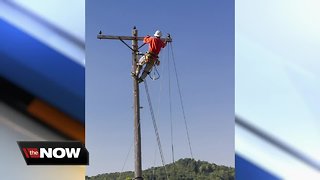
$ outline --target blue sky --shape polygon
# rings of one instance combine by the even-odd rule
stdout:
[[[179,75],[185,109],[190,132],[191,142],[195,159],[203,160],[222,165],[234,166],[234,1],[229,0],[221,1],[186,1],[182,2],[163,1],[112,1],[94,0],[96,1],[86,1],[86,145],[90,153],[90,165],[87,169],[87,175],[93,175],[106,172],[120,171],[133,139],[132,82],[130,74],[131,66],[131,51],[118,40],[99,40],[95,38],[100,29],[104,34],[117,35],[131,35],[131,30],[134,25],[138,28],[140,36],[151,35],[159,28],[165,35],[168,31],[172,36],[175,59]],[[164,49],[160,58],[162,64],[159,68],[162,77],[158,80],[148,82],[151,93],[166,162],[171,163],[170,121],[169,116],[167,49]],[[183,119],[179,101],[178,91],[173,72],[171,72],[172,88],[173,122],[175,153],[175,159],[190,157]],[[143,86],[141,84],[141,106],[146,107],[141,110],[142,142],[142,154],[143,169],[153,166],[156,147],[156,141]],[[133,150],[132,149],[124,170],[133,170]],[[156,157],[156,165],[162,164],[158,151]],[[146,51],[146,46],[142,51]]]

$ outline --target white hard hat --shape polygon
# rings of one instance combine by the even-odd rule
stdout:
[[[159,30],[157,30],[154,34],[155,37],[161,37],[162,36],[162,32]]]

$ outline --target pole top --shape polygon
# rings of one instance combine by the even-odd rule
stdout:
[[[132,31],[132,35],[135,37],[136,37],[138,33],[138,29],[137,31],[136,26],[134,26]]]

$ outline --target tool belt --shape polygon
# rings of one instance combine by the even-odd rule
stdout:
[[[146,63],[150,63],[149,62],[153,64],[155,64],[158,60],[159,56],[152,52],[147,52],[145,55],[145,57]]]

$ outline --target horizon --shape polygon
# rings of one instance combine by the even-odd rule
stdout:
[[[115,174],[119,173],[119,174],[123,173],[127,173],[130,172],[134,173],[134,170],[127,170],[129,171],[124,171],[110,172],[94,175],[90,176],[86,175],[87,177],[91,177],[107,174]],[[228,166],[222,165],[220,165],[206,161],[202,160],[195,160],[196,162],[198,161],[202,162],[207,163],[221,167],[231,168],[235,170],[235,167]],[[142,171],[150,170],[154,168],[165,168],[161,165],[159,166],[149,167],[145,169],[142,169]],[[182,160],[192,160],[192,158],[181,158],[174,162],[175,163]],[[169,162],[171,163],[165,165],[165,166],[172,165],[173,165],[173,162]]]

